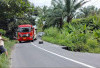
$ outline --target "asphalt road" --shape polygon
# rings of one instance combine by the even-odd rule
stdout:
[[[31,68],[29,67],[36,68],[100,68],[100,54],[83,53],[78,52],[74,52],[68,51],[62,48],[64,46],[61,46],[53,44],[46,42],[42,43],[44,44],[39,44],[39,39],[33,42],[20,43],[16,44],[13,51],[12,52],[11,59],[12,57],[11,62],[11,68]]]

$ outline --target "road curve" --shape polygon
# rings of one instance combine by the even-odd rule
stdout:
[[[62,49],[63,46],[60,46],[46,42],[42,43],[44,44],[39,44],[39,39],[33,42],[20,43],[16,44],[13,51],[12,52],[11,59],[12,57],[11,62],[11,68],[24,68],[22,67],[30,68],[28,67],[37,68],[35,67],[39,68],[37,67],[42,68],[57,68],[55,67],[62,68],[100,68],[100,54],[96,54],[86,53],[73,52]]]

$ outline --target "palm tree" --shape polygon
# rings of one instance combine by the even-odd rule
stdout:
[[[48,24],[48,27],[52,26],[56,27],[55,26],[60,29],[61,28],[62,28],[63,23],[63,19],[62,10],[58,9],[57,10],[57,6],[56,8],[49,8],[45,14],[44,16],[45,16],[46,25],[45,23],[46,27]]]
[[[59,13],[62,13],[62,15],[65,18],[65,17],[67,18],[67,22],[69,23],[75,15],[75,13],[77,11],[77,9],[79,9],[82,6],[89,1],[81,0],[79,1],[79,0],[63,0],[63,1],[62,0],[52,0],[52,5],[53,5],[53,7],[55,7],[56,9],[62,10],[62,12],[59,12]],[[62,12],[63,12],[63,13]]]
[[[95,15],[93,14],[97,14],[98,9],[94,6],[90,6],[82,8],[80,10],[83,15],[84,13],[84,17],[86,17],[90,15],[90,14]]]
[[[65,20],[69,23],[75,15],[75,13],[77,10],[79,8],[86,3],[87,3],[87,1],[81,0],[82,1],[74,0],[52,0],[51,5],[51,7],[47,9],[45,9],[45,7],[41,10],[46,11],[42,13],[42,19],[43,17],[46,22],[44,27],[49,27],[51,26],[58,27],[60,30],[63,26],[65,17],[67,20]]]
[[[36,7],[36,8],[38,12],[38,16],[37,17],[39,18],[37,22],[38,27],[42,28],[43,29],[44,24],[43,23],[46,19],[46,14],[48,9],[47,6],[43,6],[42,8],[40,7]]]

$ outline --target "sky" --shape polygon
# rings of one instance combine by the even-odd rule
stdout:
[[[45,5],[49,7],[51,4],[51,0],[29,0],[32,4],[33,2],[35,6],[40,6],[41,7]]]
[[[40,6],[41,7],[45,5],[49,7],[51,4],[51,0],[29,0],[32,4],[33,2],[35,6]],[[91,1],[84,5],[84,6],[88,6],[93,5],[97,7],[98,8],[100,8],[100,0],[91,0]]]

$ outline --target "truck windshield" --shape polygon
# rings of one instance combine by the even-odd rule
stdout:
[[[31,27],[19,27],[18,30],[18,32],[30,32],[31,31]]]

